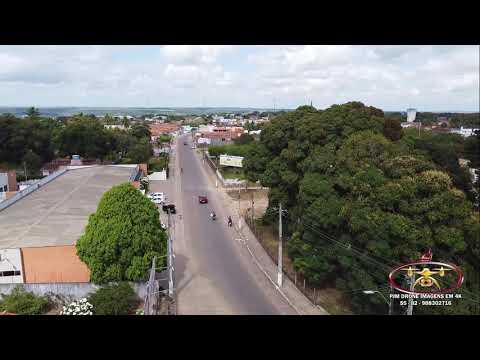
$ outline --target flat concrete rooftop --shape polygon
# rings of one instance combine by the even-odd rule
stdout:
[[[103,194],[113,186],[121,183],[128,182],[133,169],[128,167],[106,166],[95,166],[87,168],[81,168],[70,170],[0,212],[0,249],[10,248],[36,247],[66,245],[74,245],[83,232],[90,214],[94,213]]]

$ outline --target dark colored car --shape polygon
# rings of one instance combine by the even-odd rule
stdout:
[[[198,199],[199,199],[199,203],[202,204],[207,204],[208,202],[208,200],[206,196],[199,196]]]
[[[176,214],[176,209],[174,204],[171,204],[167,205],[162,205],[162,209],[165,213],[166,212],[170,211],[171,214]]]

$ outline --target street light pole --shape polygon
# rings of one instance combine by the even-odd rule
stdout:
[[[389,315],[392,315],[392,302],[391,298],[390,301],[388,300],[387,299],[380,291],[376,290],[364,290],[363,293],[368,295],[378,293],[383,299],[387,304],[389,307]]]
[[[171,226],[171,219],[170,208],[167,209],[168,219],[168,236],[167,249],[168,255],[167,259],[168,273],[168,279],[169,283],[168,284],[169,288],[168,289],[168,293],[171,298],[173,298],[173,271],[172,246],[171,233],[172,235]]]

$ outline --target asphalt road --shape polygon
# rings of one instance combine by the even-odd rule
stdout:
[[[177,141],[174,162],[184,170],[182,174],[177,170],[172,180],[176,189],[175,203],[179,209],[174,221],[175,280],[177,292],[177,314],[256,314],[260,315],[285,314],[295,314],[260,272],[252,260],[243,254],[234,229],[226,225],[228,214],[215,187],[207,177],[205,166],[191,147],[190,139],[187,146],[183,144],[189,136],[182,136]],[[199,204],[197,195],[207,195],[209,204]],[[217,216],[217,221],[211,221],[209,215],[213,208]]]

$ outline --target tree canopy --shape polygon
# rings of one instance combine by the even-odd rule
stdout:
[[[82,261],[86,263],[91,272],[91,281],[95,283],[100,284],[117,281],[143,281],[148,277],[148,273],[153,257],[157,256],[157,263],[160,267],[165,260],[167,235],[161,226],[157,207],[129,183],[125,183],[114,187],[104,194],[95,213],[90,216],[85,232],[78,241],[76,246],[78,255]]]
[[[466,280],[460,291],[467,298],[479,288],[479,220],[467,195],[468,189],[460,187],[458,160],[462,141],[455,137],[441,138],[406,133],[394,122],[386,119],[382,110],[355,101],[319,111],[307,105],[280,116],[264,127],[258,143],[251,144],[243,163],[246,176],[253,181],[260,180],[263,185],[269,187],[269,208],[276,207],[280,201],[289,212],[285,223],[290,240],[286,244],[296,269],[315,285],[321,287],[333,286],[343,291],[356,313],[385,313],[385,304],[378,297],[368,297],[354,289],[376,289],[387,284],[388,272],[397,264],[417,259],[425,249],[432,248],[435,260],[457,263],[465,273]],[[460,301],[449,307],[418,307],[419,313],[450,313],[465,314],[478,313],[478,308],[470,301]],[[273,211],[267,211],[264,221],[277,221]]]
[[[32,110],[27,118],[19,119],[12,115],[0,115],[0,163],[5,163],[13,167],[27,165],[28,174],[37,172],[43,164],[50,161],[56,157],[70,156],[76,154],[82,157],[128,163],[146,162],[152,156],[152,148],[149,142],[150,138],[150,130],[146,125],[140,124],[134,125],[130,130],[106,129],[101,121],[93,116],[80,114],[60,120],[56,120],[39,116],[37,112]],[[109,123],[108,116],[104,123]]]

